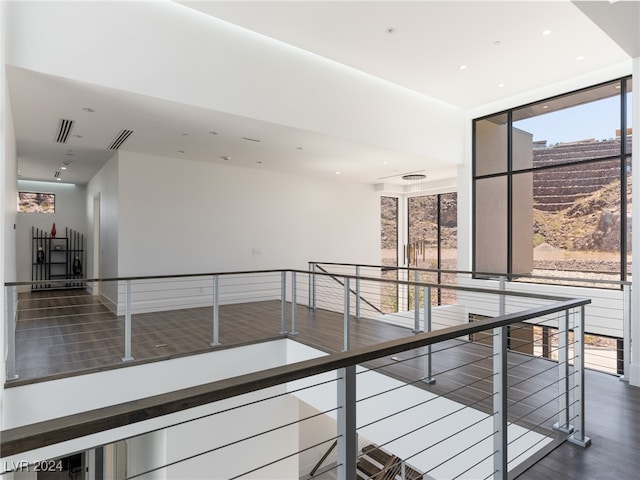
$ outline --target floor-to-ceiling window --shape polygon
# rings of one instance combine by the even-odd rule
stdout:
[[[419,277],[420,281],[432,283],[455,283],[455,273],[447,273],[442,270],[457,270],[457,193],[448,193],[409,197],[407,201],[408,217],[408,240],[405,250],[406,263],[409,268],[414,267],[421,269],[437,269],[437,272],[420,272]],[[455,303],[455,291],[447,289],[433,289],[432,294],[432,303],[437,305]],[[409,289],[409,305],[413,305],[412,290]],[[415,276],[409,278],[414,281]]]
[[[631,252],[631,88],[629,77],[478,119],[474,123],[474,271],[491,273],[556,275],[579,277],[586,272],[617,280],[625,280],[630,270]]]
[[[393,267],[398,267],[398,197],[392,197],[382,196],[380,204],[381,212],[381,265],[383,266],[382,277],[397,280],[398,278],[398,270]],[[396,312],[398,308],[398,285],[389,283],[381,285],[381,309],[386,313]],[[390,267],[386,269],[383,267]]]
[[[441,271],[430,272],[420,271],[418,279],[423,282],[456,284],[456,275],[453,271],[457,268],[457,193],[449,193],[406,197],[407,215],[400,215],[399,198],[381,196],[381,264],[383,265],[382,278],[400,279],[398,267],[408,267],[409,270],[402,270],[402,277],[412,281],[416,279],[415,269],[429,269]],[[414,304],[412,288],[399,290],[395,284],[382,286],[382,309],[386,312],[397,312],[400,304],[412,310]],[[446,289],[432,289],[432,304],[437,305],[455,303],[455,291]],[[407,233],[401,249],[399,247],[399,229]],[[420,306],[424,301],[420,296]],[[399,295],[404,296],[400,302]]]
[[[631,203],[632,101],[631,78],[627,77],[474,120],[473,207],[473,270],[479,274],[507,274],[513,278],[531,281],[529,274],[537,276],[536,281],[549,281],[548,277],[563,277],[562,283],[580,283],[583,278],[617,281],[630,280],[631,262]],[[604,359],[611,353],[619,365],[605,368],[620,372],[621,339],[587,334],[586,343]],[[541,345],[552,356],[550,345],[543,339]],[[621,288],[619,283],[610,283],[601,287]],[[539,337],[549,337],[547,329]]]

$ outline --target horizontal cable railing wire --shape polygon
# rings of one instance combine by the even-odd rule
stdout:
[[[454,339],[458,336],[476,333],[487,328],[486,325],[491,325],[491,322],[505,325],[510,322],[514,315],[509,315],[496,322],[492,319],[483,320],[474,325],[453,327],[449,327],[446,331],[438,332],[426,333],[399,340],[394,340],[386,343],[387,347],[379,351],[371,350],[374,347],[362,347],[355,350],[361,361],[365,361],[383,356],[391,355],[397,352],[404,351],[406,346],[410,346],[418,341],[424,342],[424,345],[436,343],[428,339],[437,338],[444,341]],[[554,308],[565,308],[567,303],[572,304],[588,303],[588,300],[562,302],[557,306],[548,310],[554,312]],[[540,309],[535,309],[528,315],[524,314],[520,320],[526,320],[539,315]],[[341,355],[351,355],[348,351]],[[344,360],[336,360],[339,364]],[[333,354],[337,356],[343,358],[338,354]],[[321,363],[324,360],[316,360]]]
[[[629,357],[631,331],[629,326],[631,290],[630,282],[615,281],[598,278],[568,276],[556,271],[555,275],[514,275],[507,284],[509,290],[524,291],[532,289],[526,282],[535,282],[538,289],[543,288],[545,292],[550,292],[549,286],[559,289],[557,294],[564,296],[585,296],[592,299],[592,303],[587,308],[586,367],[614,374],[625,375],[629,362]],[[412,279],[417,271],[421,279],[437,275],[441,285],[461,285],[479,284],[472,279],[496,280],[501,277],[509,279],[505,274],[421,268],[323,262],[310,262],[311,268],[316,264],[328,271],[355,273],[357,267],[363,271],[374,272],[378,271],[381,275],[392,272],[405,279]],[[395,305],[396,313],[387,312],[386,320],[406,324],[405,312],[410,312],[414,309],[412,300],[398,301],[398,291],[392,293],[397,299],[386,303]],[[433,307],[455,303],[459,305],[465,302],[460,296],[446,293],[457,291],[440,286],[432,292]],[[438,319],[444,319],[446,314],[439,313],[433,321],[433,328],[448,324]],[[454,298],[452,303],[441,302],[443,296]],[[477,300],[478,313],[482,313],[481,301]],[[485,311],[491,311],[491,305],[487,303]],[[474,295],[467,294],[467,303]],[[375,292],[366,292],[364,296],[371,294],[375,296]],[[512,300],[513,306],[517,308],[516,301]],[[408,295],[412,296],[412,291],[410,286]]]

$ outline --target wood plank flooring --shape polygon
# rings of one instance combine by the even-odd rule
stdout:
[[[80,290],[21,294],[16,339],[18,380],[7,382],[7,387],[40,380],[126,366],[212,350],[212,307],[206,307],[133,315],[132,353],[136,360],[124,363],[124,319],[113,314],[94,297]],[[613,376],[588,370],[586,380],[587,432],[594,444],[585,449],[566,442],[518,477],[527,479],[621,479],[640,478],[640,389],[632,387]],[[492,407],[491,348],[480,344],[454,340],[433,347],[431,359],[436,384],[428,385],[421,381],[424,377],[425,350],[406,352],[398,357],[378,359],[367,366],[488,413]],[[557,366],[553,362],[511,352],[508,359],[510,419],[524,426],[541,429],[548,433],[557,404]],[[220,306],[220,349],[253,342],[281,338],[281,305],[279,301],[263,301],[252,303]],[[343,347],[343,314],[320,310],[314,312],[301,305],[296,308],[297,335],[288,337],[328,352],[341,351]],[[364,346],[412,335],[412,330],[365,318],[350,321],[350,347]],[[291,329],[291,304],[286,304],[287,330]]]

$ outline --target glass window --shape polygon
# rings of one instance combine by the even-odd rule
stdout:
[[[395,268],[398,264],[398,198],[382,196],[381,199],[381,265]],[[383,283],[381,287],[381,308],[386,313],[392,313],[397,312],[398,306],[398,288],[397,284],[385,284]],[[398,276],[398,270],[394,268],[386,269],[382,269],[382,278],[387,278],[397,280]]]
[[[582,165],[573,165],[542,170],[534,172],[534,206],[533,211],[534,221],[533,240],[535,269],[542,274],[550,270],[560,270],[566,273],[587,271],[596,272],[620,272],[620,169],[618,160],[605,160]]]
[[[507,273],[507,206],[508,201],[507,188],[507,175],[476,180],[475,185],[475,240],[474,271],[482,273]]]
[[[541,167],[597,158],[614,157],[620,155],[620,81],[517,109],[513,113],[513,128],[523,135],[529,135],[534,148],[537,153],[533,165],[519,162],[514,149],[514,170],[535,167]]]
[[[420,271],[419,281],[430,283],[440,283],[457,284],[457,274],[445,274],[440,269],[453,270],[457,269],[457,193],[452,193],[418,196],[408,198],[408,238],[409,242],[406,247],[407,265],[423,269],[433,269],[433,272]],[[455,303],[455,290],[449,289],[432,290],[432,303],[437,305]],[[409,305],[413,305],[413,290],[409,288]],[[415,280],[414,276],[410,274],[410,280]],[[424,305],[421,297],[420,304]]]
[[[475,176],[482,176],[505,172],[507,171],[507,155],[508,127],[506,114],[500,114],[485,119],[479,120],[474,123],[475,146]]]
[[[51,214],[55,213],[55,194],[49,193],[27,192],[18,192],[18,212],[27,213],[42,213]]]
[[[474,194],[474,271],[482,273],[494,273],[551,275],[558,271],[562,277],[579,276],[587,272],[607,278],[624,279],[631,262],[630,242],[631,230],[631,78],[626,78],[545,100],[475,121]],[[503,128],[511,128],[506,156],[511,162],[493,161],[505,147]],[[506,124],[499,123],[496,119],[506,120]]]

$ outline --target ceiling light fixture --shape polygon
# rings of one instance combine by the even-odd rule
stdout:
[[[466,70],[467,68],[467,66],[465,65],[460,65],[459,68],[461,70]]]
[[[243,140],[250,141],[258,143],[262,141],[260,139],[256,139],[248,137],[243,137],[245,136],[241,137]]]
[[[94,113],[95,111],[94,109],[87,107],[86,107],[82,109],[84,111],[90,113]]]
[[[547,29],[545,29],[542,33],[543,36],[547,36],[551,34],[552,33],[551,30]]]
[[[231,157],[224,155],[226,156],[221,156],[220,158],[226,161],[228,161],[232,158]]]
[[[387,34],[392,34],[396,32],[396,29],[392,27],[389,27],[385,30]]]
[[[186,152],[183,150],[178,150],[177,153],[183,154]]]
[[[404,180],[411,181],[422,180],[426,179],[426,175],[424,174],[405,174],[407,175],[403,175],[402,178]]]
[[[212,135],[218,135],[218,132],[214,131],[209,131],[208,133]]]
[[[504,87],[505,84],[503,83],[498,83],[497,87],[498,86],[500,88]]]
[[[584,60],[584,56],[581,55],[576,57],[576,61],[580,61]]]

